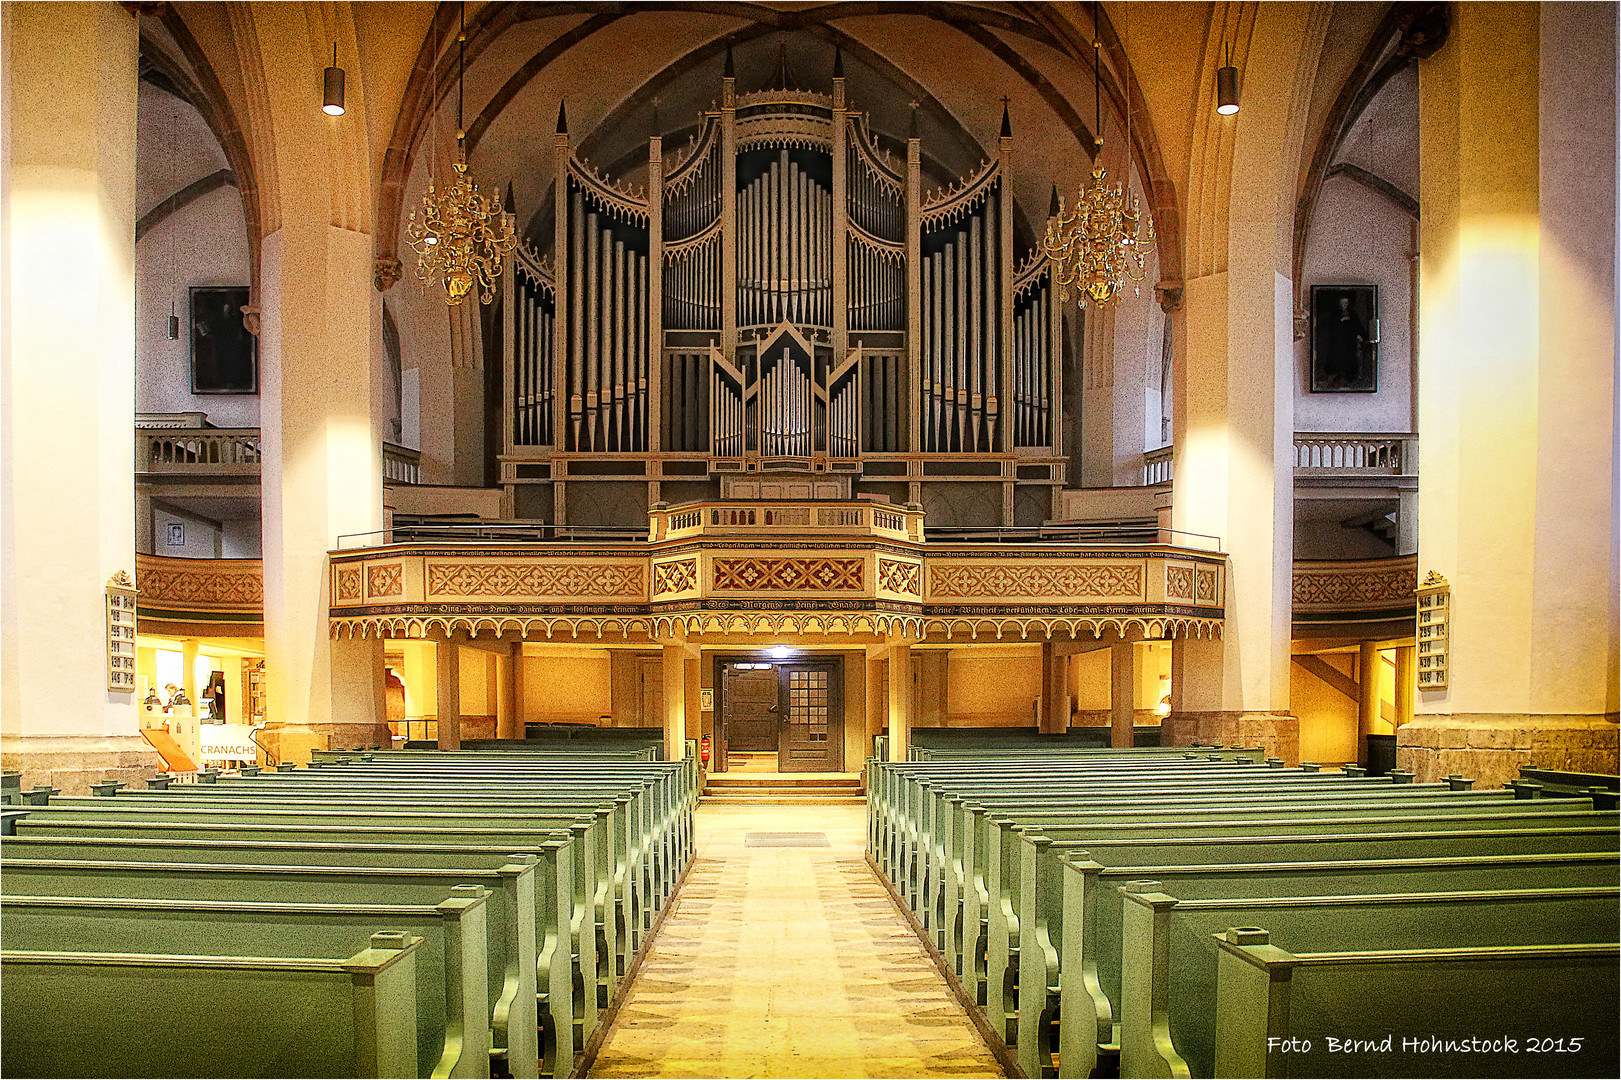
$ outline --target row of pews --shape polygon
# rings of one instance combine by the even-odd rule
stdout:
[[[1120,751],[995,745],[934,747],[905,763],[869,762],[869,854],[1007,1065],[1030,1077],[1513,1076],[1614,1076],[1618,1058],[1618,835],[1615,791],[1564,784],[1557,799],[1529,779],[1495,791],[1475,790],[1467,778],[1420,785],[1409,775],[1289,768],[1250,749],[1142,748]]]
[[[160,776],[139,792],[106,785],[93,797],[67,797],[41,789],[11,795],[0,852],[0,994],[5,1020],[0,1069],[7,1076],[157,1076],[558,1077],[570,1075],[596,1047],[661,914],[693,857],[692,815],[699,787],[695,755],[665,763],[652,746],[570,740],[567,747],[317,754],[308,767],[170,783]]]

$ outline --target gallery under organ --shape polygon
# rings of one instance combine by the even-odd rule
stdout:
[[[1009,176],[1015,144],[1005,103],[996,147],[977,168],[925,191],[924,147],[915,118],[905,140],[882,135],[848,96],[837,56],[829,94],[794,88],[789,78],[740,94],[729,56],[720,95],[684,148],[672,152],[657,133],[647,139],[647,183],[635,186],[594,167],[571,140],[564,105],[555,131],[550,246],[528,241],[511,254],[500,310],[505,439],[499,477],[518,518],[561,524],[637,525],[652,504],[732,496],[740,479],[771,483],[784,495],[868,496],[923,506],[939,528],[1036,526],[1052,518],[1067,463],[1054,413],[1062,399],[1060,316],[1040,247],[1017,231]]]

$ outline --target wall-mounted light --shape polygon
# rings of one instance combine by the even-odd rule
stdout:
[[[1232,64],[1232,44],[1227,44],[1227,64],[1217,71],[1217,95],[1218,101],[1216,111],[1221,115],[1234,115],[1240,110],[1238,90],[1238,69]]]
[[[180,322],[175,309],[174,301],[171,299],[171,312],[168,318],[167,329],[167,335],[169,340],[178,340],[180,335]]]
[[[322,109],[327,115],[336,116],[345,115],[345,72],[337,63],[337,43],[333,44],[333,64],[325,69],[323,83],[324,96]]]

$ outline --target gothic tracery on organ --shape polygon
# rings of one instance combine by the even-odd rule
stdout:
[[[864,114],[847,106],[842,77],[835,73],[832,94],[772,89],[737,95],[732,77],[685,153],[666,155],[660,137],[650,139],[647,191],[635,191],[600,174],[582,159],[561,123],[556,138],[556,226],[552,252],[520,246],[508,277],[506,356],[511,399],[508,459],[601,454],[706,454],[714,471],[797,466],[858,473],[869,455],[1038,458],[1055,462],[1048,482],[1059,480],[1059,320],[1045,264],[1035,250],[1016,251],[1009,177],[1014,144],[1005,113],[997,148],[979,168],[929,195],[923,191],[919,136],[910,135],[904,161],[884,151]]]

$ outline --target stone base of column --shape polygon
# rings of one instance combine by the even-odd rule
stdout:
[[[313,750],[335,750],[364,749],[372,747],[390,748],[392,744],[387,729],[365,724],[328,723],[301,725],[269,725],[259,733],[257,741],[270,757],[262,765],[281,763],[308,764]]]
[[[1280,758],[1291,765],[1299,763],[1299,720],[1291,715],[1260,712],[1219,711],[1172,713],[1161,722],[1161,746],[1214,745],[1260,747],[1266,756]]]
[[[1397,730],[1397,765],[1415,775],[1416,782],[1430,782],[1457,773],[1475,780],[1477,789],[1499,788],[1518,777],[1521,766],[1615,775],[1620,747],[1616,714],[1575,716],[1511,714],[1425,714]]]
[[[0,768],[21,773],[20,783],[24,792],[38,785],[49,785],[68,795],[91,795],[91,784],[110,779],[122,782],[133,789],[144,789],[146,779],[166,770],[165,761],[142,736],[32,736],[8,735],[0,739]]]

